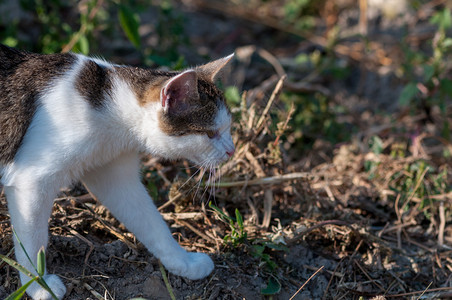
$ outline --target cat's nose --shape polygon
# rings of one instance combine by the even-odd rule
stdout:
[[[234,155],[235,151],[235,149],[231,149],[233,150],[226,151],[226,154],[229,156],[227,157],[232,157]]]

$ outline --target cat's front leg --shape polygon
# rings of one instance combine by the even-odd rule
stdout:
[[[184,250],[173,238],[170,231],[141,182],[139,171],[139,160],[136,153],[123,155],[101,168],[86,175],[83,180],[88,189],[146,246],[148,250],[156,256],[170,272],[193,280],[203,278],[210,274],[214,267],[212,260],[204,253],[190,253]]]
[[[19,178],[13,185],[8,185],[4,188],[8,203],[12,226],[25,249],[26,253],[23,250],[18,241],[14,237],[16,260],[28,270],[36,275],[35,267],[37,266],[37,253],[42,246],[46,247],[48,240],[48,220],[50,216],[53,202],[53,195],[48,194],[49,190],[44,187],[41,183],[34,182],[27,176]],[[67,290],[58,275],[50,274],[45,274],[44,279],[58,299],[62,299]],[[50,294],[35,282],[29,286],[26,292],[30,297],[36,300],[48,300],[53,299]],[[26,284],[30,278],[21,272],[20,275],[22,285]]]

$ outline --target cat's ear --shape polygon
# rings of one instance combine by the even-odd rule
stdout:
[[[197,67],[198,68],[196,70],[200,73],[202,77],[215,83],[217,80],[222,78],[223,74],[223,72],[228,65],[229,65],[232,60],[233,56],[234,58],[234,53],[230,55],[219,59],[201,66]]]
[[[170,111],[181,111],[185,110],[188,106],[187,100],[197,98],[199,97],[197,86],[197,73],[193,70],[188,70],[170,79],[164,86],[161,91],[161,104],[165,112]]]

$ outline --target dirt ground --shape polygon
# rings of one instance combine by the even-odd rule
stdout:
[[[408,10],[403,17],[388,19],[379,8],[369,8],[368,35],[381,49],[363,53],[353,47],[361,43],[353,40],[342,45],[351,49],[347,54],[338,47],[336,63],[347,65],[349,71],[343,80],[324,75],[301,87],[296,84],[307,75],[291,66],[294,56],[323,48],[313,40],[304,40],[278,28],[244,16],[215,10],[215,1],[186,1],[178,8],[186,15],[192,48],[180,47],[192,64],[200,63],[199,55],[189,54],[194,49],[199,54],[208,48],[210,56],[217,57],[235,51],[236,59],[228,80],[245,93],[244,107],[235,109],[234,139],[237,149],[233,158],[221,168],[221,183],[215,188],[201,188],[194,179],[182,184],[194,173],[186,162],[171,163],[143,155],[143,180],[179,243],[188,250],[208,253],[215,261],[215,271],[204,280],[192,281],[166,272],[175,299],[293,299],[345,299],[452,299],[452,268],[451,171],[452,159],[442,154],[452,149],[451,143],[438,138],[436,123],[426,122],[424,112],[410,112],[396,103],[405,82],[396,75],[401,53],[398,45],[407,23],[415,13]],[[158,261],[102,206],[78,183],[74,188],[63,189],[56,200],[50,222],[51,237],[47,253],[48,272],[60,275],[68,288],[66,299],[171,299]],[[339,138],[347,130],[348,139],[334,143],[321,137],[313,141],[310,149],[301,149],[290,140],[297,128],[278,131],[288,118],[290,109],[278,96],[281,91],[294,91],[298,89],[310,93],[319,93],[345,109],[334,116],[340,125]],[[430,217],[414,194],[408,196],[410,206],[399,206],[398,191],[393,189],[394,174],[407,174],[406,166],[424,160],[436,170],[446,169],[447,192],[436,196],[444,202],[433,207],[437,215]],[[12,256],[13,243],[5,197],[0,197],[0,253]],[[18,272],[4,263],[0,263],[0,299],[4,298],[19,287]],[[359,8],[352,5],[341,10],[336,21],[345,30],[359,30]],[[281,290],[270,297],[261,292],[269,282],[280,283]],[[419,19],[410,30],[432,33],[431,24]],[[375,154],[369,145],[376,135],[382,140],[381,153]],[[289,74],[282,87],[278,86],[281,65]],[[401,144],[405,155],[394,157],[391,153],[395,144]],[[236,208],[243,217],[243,230],[234,219]],[[226,219],[208,205],[210,201],[231,219]],[[273,122],[276,115],[282,121],[279,128]],[[269,101],[273,101],[269,113],[264,110]],[[393,63],[383,64],[380,54]],[[366,166],[373,163],[371,172]]]

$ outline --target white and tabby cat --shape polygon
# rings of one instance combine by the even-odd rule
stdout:
[[[231,117],[222,94],[214,85],[218,76],[231,59],[232,55],[183,72],[166,72],[114,65],[104,61],[70,53],[46,55],[33,54],[0,45],[0,176],[7,199],[12,225],[34,264],[39,248],[48,243],[48,223],[54,198],[60,188],[80,180],[165,266],[172,273],[192,279],[199,279],[209,275],[215,266],[207,254],[187,252],[177,244],[140,180],[140,165],[138,153],[142,151],[168,159],[185,158],[199,165],[216,166],[232,155],[235,149],[230,135]],[[57,275],[45,274],[45,281],[60,299],[67,289]],[[50,295],[36,284],[32,284],[26,292],[34,299],[50,299]],[[15,253],[17,261],[30,270],[34,270],[16,241]],[[30,279],[21,273],[21,281],[24,285]]]

